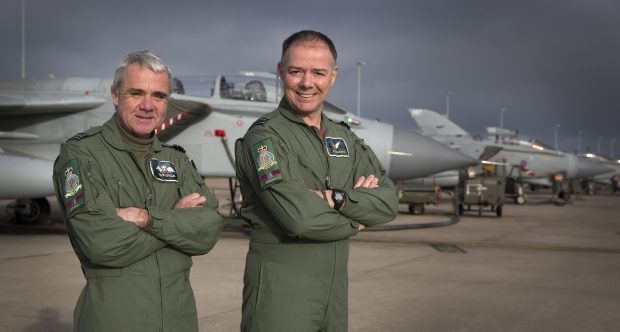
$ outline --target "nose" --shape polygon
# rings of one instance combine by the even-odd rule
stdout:
[[[312,81],[311,73],[307,72],[303,74],[300,81],[300,86],[303,88],[310,88],[313,86]]]
[[[569,158],[569,167],[568,178],[584,178],[591,177],[596,175],[605,173],[611,170],[605,165],[596,160],[585,157],[568,154]]]
[[[390,161],[389,172],[389,177],[394,181],[416,178],[426,176],[448,170],[458,169],[471,165],[477,164],[478,161],[445,145],[426,137],[411,131],[398,128],[394,128]]]
[[[140,109],[146,111],[152,111],[154,108],[154,97],[148,94],[143,97],[141,102],[140,105]]]

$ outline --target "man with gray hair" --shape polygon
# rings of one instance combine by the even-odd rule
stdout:
[[[189,273],[192,262],[191,256],[205,254],[215,245],[223,226],[223,219],[216,210],[217,202],[181,147],[162,144],[153,132],[165,118],[171,87],[171,73],[168,66],[158,57],[147,50],[128,54],[116,68],[111,94],[116,113],[102,126],[92,128],[71,138],[63,145],[54,165],[53,179],[58,200],[65,215],[66,228],[86,279],[86,284],[77,302],[74,313],[74,331],[198,331],[198,324],[195,300],[189,280]]]

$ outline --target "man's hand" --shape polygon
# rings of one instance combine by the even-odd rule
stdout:
[[[148,210],[134,207],[129,207],[125,208],[116,208],[116,212],[118,217],[119,217],[125,221],[133,223],[139,227],[144,227],[148,222],[149,215],[148,214]]]
[[[378,186],[378,180],[375,176],[371,174],[372,175],[368,175],[368,177],[360,176],[353,187],[354,188],[360,188],[358,187],[367,188],[377,188]]]
[[[359,232],[363,231],[366,227],[365,225],[361,224],[359,224],[358,227],[358,231],[361,231]]]
[[[192,193],[183,197],[175,204],[174,208],[187,208],[200,207],[204,207],[206,203],[206,197],[201,195],[197,193]]]

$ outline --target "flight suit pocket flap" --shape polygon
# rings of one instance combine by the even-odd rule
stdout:
[[[93,268],[85,270],[85,277],[88,279],[92,278],[105,277],[118,277],[121,275],[121,271],[119,268],[99,269],[91,269]]]

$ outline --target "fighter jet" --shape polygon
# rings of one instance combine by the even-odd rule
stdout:
[[[515,132],[498,128],[486,128],[491,137],[484,139],[476,139],[467,132],[444,116],[429,110],[413,108],[409,110],[412,118],[420,128],[423,134],[430,137],[472,157],[493,162],[502,162],[511,165],[510,176],[522,182],[542,186],[551,186],[555,183],[560,183],[567,179],[587,178],[608,171],[607,168],[588,159],[554,149],[536,139],[524,139],[518,136]],[[455,185],[456,178],[453,173],[442,173],[443,177],[449,176],[449,180]],[[523,196],[517,196],[515,200],[521,204],[525,202]]]
[[[17,222],[38,223],[46,219],[51,208],[45,197],[53,194],[52,175],[52,164],[59,152],[61,144],[76,133],[104,123],[115,112],[110,95],[111,79],[91,78],[69,78],[32,81],[0,81],[0,165],[5,171],[0,174],[0,199],[18,199],[12,206]],[[219,75],[215,77],[199,77],[175,78],[167,117],[157,132],[162,141],[183,146],[203,176],[235,177],[233,154],[234,141],[245,133],[251,124],[263,114],[276,108],[282,95],[281,83],[273,73],[243,72],[237,75]],[[347,123],[375,152],[393,180],[413,178],[462,167],[473,163],[472,159],[441,144],[413,132],[397,128],[389,124],[357,117],[329,103],[325,112],[333,119]]]
[[[616,193],[620,188],[620,160],[613,160],[605,155],[599,154],[586,153],[580,156],[588,158],[608,167],[609,171],[608,172],[597,175],[592,178],[592,181],[596,184],[608,187],[610,187],[613,193]]]

